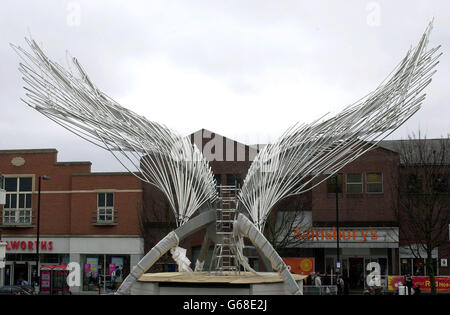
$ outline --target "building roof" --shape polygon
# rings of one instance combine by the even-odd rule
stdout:
[[[0,154],[16,154],[20,155],[25,154],[49,154],[58,153],[58,150],[54,148],[41,148],[39,149],[16,149],[0,150]],[[60,166],[81,165],[92,165],[92,162],[88,161],[58,161],[53,164]]]
[[[46,153],[56,153],[58,152],[57,149],[51,148],[45,148],[41,149],[16,149],[0,150],[0,154],[27,154]]]
[[[141,173],[137,172],[91,172],[89,173],[73,173],[72,176],[125,176],[138,175]]]
[[[443,161],[443,164],[450,165],[450,138],[436,138],[434,139],[418,139],[396,140],[384,140],[379,142],[378,146],[398,153],[400,154],[401,163],[416,164],[432,163],[436,161]]]
[[[76,165],[92,165],[92,162],[88,161],[71,161],[67,162],[56,162],[55,165],[65,166]]]

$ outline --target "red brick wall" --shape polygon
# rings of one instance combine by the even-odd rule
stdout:
[[[103,174],[91,173],[91,162],[57,162],[57,152],[54,148],[44,150],[34,150],[0,151],[0,173],[5,175],[18,174],[34,175],[32,204],[33,214],[33,226],[24,228],[1,227],[3,234],[14,235],[36,235],[36,212],[38,205],[38,177],[45,175],[52,177],[49,181],[42,181],[41,192],[41,216],[40,231],[42,235],[139,235],[138,210],[141,206],[142,192],[142,185],[139,179],[128,173],[107,173]],[[97,207],[97,191],[108,190],[135,190],[135,192],[114,192],[114,206],[118,211],[118,226],[100,227],[92,225]],[[26,163],[21,166],[13,166],[11,160],[15,157],[23,157]],[[86,192],[70,193],[78,190],[97,190],[92,192]],[[1,211],[4,206],[0,206]]]
[[[397,220],[395,212],[397,196],[396,191],[396,187],[391,183],[396,182],[398,177],[399,159],[398,154],[381,148],[377,148],[365,154],[339,171],[339,173],[343,173],[343,185],[344,193],[339,193],[339,219],[342,224],[370,225],[379,224],[395,224]],[[325,225],[334,224],[336,216],[335,194],[327,192],[327,181],[314,188],[312,194],[313,222],[319,225]],[[365,192],[366,189],[365,174],[370,172],[381,172],[383,175],[383,193],[379,194],[369,194]],[[346,193],[346,173],[363,173],[363,194],[351,195]]]
[[[74,174],[72,177],[72,191],[95,190],[97,192],[87,193],[73,193],[71,197],[70,215],[71,227],[71,234],[76,235],[140,235],[138,215],[138,211],[141,211],[142,201],[142,191],[138,192],[134,190],[142,190],[142,185],[140,180],[131,174],[113,173],[105,175],[92,173],[94,174]],[[94,226],[92,223],[95,219],[97,207],[97,194],[100,192],[107,192],[111,190],[133,190],[132,192],[114,191],[114,209],[119,211],[116,213],[118,224],[115,226]]]

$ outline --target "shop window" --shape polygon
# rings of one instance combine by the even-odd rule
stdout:
[[[387,258],[378,258],[378,262],[380,266],[380,274],[383,276],[388,274],[387,269]]]
[[[221,185],[221,174],[214,174],[214,179],[216,183],[217,187],[219,185]]]
[[[330,274],[335,273],[335,259],[332,257],[326,257],[325,264],[325,270],[327,274]]]
[[[83,270],[84,268],[82,291],[96,291],[100,290],[103,291],[116,290],[128,275],[130,271],[130,255],[123,255],[88,254],[84,255],[81,255],[81,260],[83,264]]]
[[[336,177],[334,174],[332,177],[328,178],[327,183],[327,192],[330,193],[335,193],[336,191]],[[338,174],[337,178],[338,182],[338,193],[342,193],[343,179],[343,174]]]
[[[367,193],[382,193],[383,191],[383,178],[382,173],[367,173]]]
[[[221,174],[214,174],[214,178],[216,185],[216,190],[219,191],[219,186],[222,185],[222,178]]]
[[[7,177],[5,180],[6,201],[3,209],[3,224],[7,225],[24,224],[31,224],[32,220],[32,177]]]
[[[413,261],[413,275],[416,276],[424,276],[425,274],[425,270],[424,259],[420,258],[414,258]]]
[[[97,222],[103,223],[108,222],[113,222],[114,220],[114,194],[112,193],[98,193],[98,197],[97,218]]]
[[[346,192],[350,194],[355,194],[362,193],[363,191],[363,185],[362,174],[354,173],[356,174],[347,174],[346,177]]]
[[[409,274],[415,276],[422,276],[429,275],[431,271],[427,269],[425,263],[425,259],[421,258],[401,258],[401,274],[404,275]],[[437,259],[433,258],[432,262],[434,269],[434,273],[436,276],[438,268],[438,263]]]
[[[401,275],[405,275],[410,274],[412,275],[412,260],[409,258],[401,258]]]

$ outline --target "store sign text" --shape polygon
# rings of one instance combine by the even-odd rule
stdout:
[[[13,241],[9,240],[11,241],[6,241],[6,250],[35,250],[36,248],[37,241],[19,241],[15,240]],[[53,241],[40,241],[40,250],[46,250],[50,251],[53,250]]]
[[[300,240],[323,240],[321,241],[330,240],[337,240],[337,230],[334,226],[332,229],[319,229],[303,230],[297,227],[292,231],[296,236],[294,237]],[[361,230],[353,229],[339,229],[339,239],[346,241],[350,240],[362,242],[365,242],[369,240],[375,241],[379,239],[378,230],[370,227],[366,230],[362,229]]]

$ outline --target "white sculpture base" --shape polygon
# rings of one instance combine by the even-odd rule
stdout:
[[[148,273],[143,275],[131,288],[131,295],[288,295],[289,293],[281,277],[278,273],[260,273],[256,275],[246,272],[241,272],[237,274],[230,272],[220,276],[214,275],[207,272],[196,272],[192,273],[182,272],[166,272],[164,273]],[[307,276],[299,275],[292,275],[302,290],[303,288],[303,280]]]

